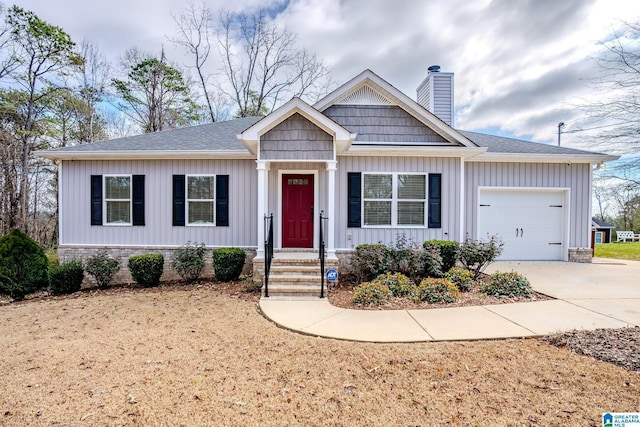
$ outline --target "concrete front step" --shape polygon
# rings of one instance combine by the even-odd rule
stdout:
[[[296,253],[295,251],[280,252],[276,251],[272,260],[269,279],[269,297],[299,298],[320,297],[322,276],[320,270],[320,261],[317,253],[301,252]],[[325,269],[337,267],[336,262],[332,263],[327,261],[325,265]]]
[[[277,284],[273,284],[269,283],[269,297],[286,297],[307,296],[305,297],[314,296],[320,296],[321,289],[320,285],[316,286],[300,285]],[[264,287],[262,293],[264,296]],[[326,295],[326,288],[325,293]]]
[[[270,272],[271,277],[278,275],[293,275],[316,276],[320,276],[320,267],[311,265],[276,265],[272,264]]]
[[[296,265],[300,266],[307,265],[318,266],[319,269],[320,264],[320,260],[316,258],[278,258],[277,256],[272,259],[272,267],[276,265]]]

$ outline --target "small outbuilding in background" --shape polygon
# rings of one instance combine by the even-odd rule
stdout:
[[[614,225],[605,222],[594,217],[592,219],[592,241],[596,244],[611,243],[612,236],[612,232],[615,227]]]

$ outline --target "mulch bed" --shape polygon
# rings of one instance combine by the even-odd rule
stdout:
[[[588,356],[620,366],[630,370],[640,371],[640,327],[634,327],[615,329],[600,329],[589,331],[572,331],[543,338],[543,340],[560,348],[566,348],[571,351],[583,355]]]
[[[340,277],[340,285],[330,288],[328,294],[329,301],[332,305],[343,308],[362,310],[394,310],[427,309],[472,306],[501,304],[521,302],[532,302],[537,301],[552,300],[553,298],[543,294],[535,292],[528,296],[514,297],[504,297],[490,296],[483,293],[479,284],[475,286],[468,292],[461,292],[459,300],[454,303],[437,303],[415,302],[409,298],[404,298],[394,297],[389,303],[376,306],[364,306],[353,302],[353,288],[357,284],[357,280],[353,276],[345,275]],[[484,275],[480,280],[486,280],[488,276]]]

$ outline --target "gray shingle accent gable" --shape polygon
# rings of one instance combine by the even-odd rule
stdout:
[[[291,116],[264,134],[260,139],[261,151],[261,159],[298,160],[329,160],[333,159],[333,137],[297,112]]]
[[[447,141],[427,126],[398,106],[364,105],[360,106],[350,105],[333,105],[325,110],[324,114],[351,132],[358,133],[355,142],[403,142],[414,143],[418,142],[437,143],[446,143]]]

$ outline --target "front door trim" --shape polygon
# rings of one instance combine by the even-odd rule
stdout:
[[[273,222],[278,222],[282,224],[283,213],[282,200],[283,202],[282,191],[282,183],[283,175],[291,174],[308,175],[313,175],[314,179],[314,216],[319,215],[319,206],[318,201],[319,195],[318,170],[286,169],[278,170],[277,197],[277,210],[278,220]],[[318,250],[318,243],[317,238],[319,230],[319,221],[314,217],[313,225],[313,247],[309,249]],[[277,249],[287,249],[282,246],[283,241],[282,236],[284,231],[281,225],[278,226],[279,232],[277,233],[275,245]]]

